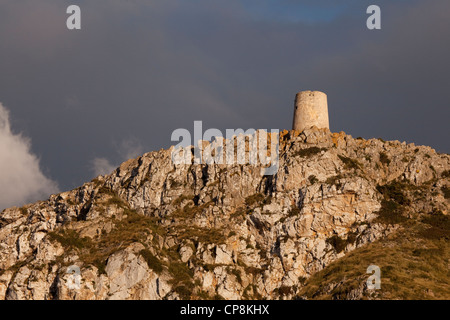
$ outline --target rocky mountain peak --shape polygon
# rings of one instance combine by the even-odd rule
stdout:
[[[438,153],[430,147],[378,139],[367,140],[314,127],[303,131],[282,131],[279,136],[279,168],[275,175],[263,175],[257,166],[249,164],[173,164],[171,156],[173,148],[151,152],[125,162],[110,175],[100,176],[76,189],[52,196],[47,200],[17,208],[6,209],[0,215],[0,299],[223,299],[361,298],[396,298],[395,292],[410,292],[410,287],[395,291],[395,277],[390,277],[383,291],[369,291],[365,284],[366,258],[386,269],[402,261],[394,259],[401,248],[408,246],[406,261],[414,256],[415,261],[438,259],[439,269],[448,257],[449,226],[448,217],[450,155]],[[424,291],[423,295],[448,298],[450,283],[441,284],[437,274],[427,285],[432,292]],[[354,269],[365,268],[349,280],[345,267],[335,270],[338,265],[357,258]],[[367,248],[374,248],[374,257],[366,252]],[[334,270],[333,277],[326,277],[327,270]],[[416,240],[404,243],[409,236]]]

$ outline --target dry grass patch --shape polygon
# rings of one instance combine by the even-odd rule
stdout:
[[[408,229],[404,229],[389,237],[353,251],[344,257],[334,262],[307,280],[304,287],[300,291],[299,296],[305,296],[309,299],[346,299],[352,290],[359,288],[367,279],[370,275],[366,273],[367,267],[372,264],[379,266],[381,270],[381,290],[365,291],[363,298],[369,299],[375,297],[383,299],[450,299],[450,272],[448,268],[448,262],[450,258],[450,243],[442,238],[435,238],[431,239],[421,236],[421,232],[425,226],[418,223]],[[333,291],[328,289],[334,284]]]

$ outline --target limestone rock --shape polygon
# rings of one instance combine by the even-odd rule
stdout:
[[[148,153],[124,163],[110,175],[100,176],[78,188],[23,207],[6,209],[0,215],[0,299],[183,299],[221,296],[226,299],[291,299],[303,281],[355,249],[386,237],[400,229],[398,225],[382,223],[377,220],[386,196],[381,191],[384,186],[405,185],[404,196],[411,200],[404,215],[418,220],[421,214],[437,211],[448,214],[448,198],[450,157],[427,147],[391,141],[355,139],[343,133],[331,133],[328,129],[311,127],[303,130],[280,133],[279,168],[274,176],[262,175],[260,167],[248,164],[175,164],[170,161],[173,148]],[[80,287],[72,287],[75,275],[67,272],[69,266],[80,268]],[[345,298],[360,298],[367,291],[359,286]],[[225,142],[217,141],[204,146],[212,147]]]

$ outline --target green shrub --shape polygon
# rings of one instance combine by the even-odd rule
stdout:
[[[405,194],[405,191],[411,187],[407,184],[396,181],[394,181],[389,184],[383,185],[384,186],[379,185],[377,186],[377,190],[384,196],[385,200],[391,200],[401,205],[409,205],[410,201]]]
[[[244,266],[245,273],[251,275],[255,277],[256,276],[263,273],[264,270],[260,268],[249,266]]]
[[[338,254],[346,248],[348,244],[353,244],[355,243],[357,238],[357,234],[353,232],[351,232],[347,234],[347,238],[345,239],[340,238],[339,236],[335,235],[327,239],[326,242],[330,244],[336,251]]]
[[[97,267],[99,274],[106,274],[106,262],[108,262],[104,259],[97,258],[99,259],[95,259],[92,264],[96,267]]]
[[[385,152],[380,152],[379,155],[380,161],[382,164],[389,165],[391,161]]]
[[[429,214],[422,218],[422,222],[431,226],[431,227],[425,229],[421,231],[421,235],[425,238],[430,239],[442,239],[450,240],[450,217],[440,212]]]
[[[212,228],[203,228],[191,225],[193,226],[183,226],[178,228],[178,239],[183,240],[187,239],[191,240],[195,243],[208,243],[221,244],[225,242],[226,238],[222,231],[223,230]]]
[[[235,210],[236,211],[229,216],[232,218],[237,218],[243,216],[244,216],[248,213],[252,211],[251,210],[247,210],[247,209],[243,207],[239,207]]]
[[[288,212],[288,214],[280,219],[279,221],[282,223],[288,218],[290,217],[297,216],[301,213],[301,209],[297,207],[292,207]]]
[[[192,200],[193,198],[193,196],[191,195],[180,195],[178,198],[173,201],[173,203],[175,206],[180,205],[183,201],[188,200]]]
[[[241,271],[237,269],[232,269],[231,272],[234,276],[235,275],[237,281],[241,284],[242,284]]]
[[[338,253],[339,253],[344,250],[347,245],[347,242],[343,239],[336,235],[334,235],[326,240],[326,242],[330,244],[336,251]]]
[[[347,236],[347,240],[346,240],[348,244],[354,244],[356,242],[357,238],[357,233],[354,232],[350,232]]]
[[[301,213],[301,209],[298,208],[298,207],[294,207],[290,209],[288,213],[288,215],[289,217],[294,216],[296,216],[300,214]]]
[[[377,212],[378,216],[376,219],[377,222],[379,222],[387,224],[398,224],[403,222],[406,221],[406,217],[403,216],[403,210],[402,206],[398,204],[398,203],[391,200],[387,200],[383,199],[381,203],[381,207],[379,211]]]
[[[338,156],[340,159],[344,164],[346,169],[356,169],[360,167],[361,166],[359,162],[357,160],[347,157],[339,155]]]
[[[82,238],[79,235],[75,230],[63,230],[59,232],[51,232],[48,234],[51,239],[57,241],[65,248],[70,250],[75,248],[79,249],[88,248],[92,247],[92,243],[91,239],[86,237]]]
[[[327,148],[311,147],[309,148],[301,149],[297,151],[294,154],[294,158],[295,156],[306,157],[310,157],[319,153],[322,151],[326,151],[328,150]]]
[[[106,186],[104,184],[103,186],[99,188],[98,193],[98,194],[102,194],[114,196],[116,195],[114,191]]]
[[[124,201],[116,195],[113,195],[106,203],[107,206],[112,206],[114,205],[118,207],[119,208],[124,208],[128,207]]]
[[[184,185],[180,182],[176,181],[172,181],[170,187],[171,189],[175,189],[183,186]]]
[[[171,261],[168,267],[168,271],[172,276],[173,277],[170,281],[171,284],[178,286],[189,286],[192,282],[193,277],[193,273],[189,268],[186,263],[181,262]]]
[[[139,253],[144,259],[147,263],[148,267],[154,271],[159,274],[160,273],[163,271],[163,266],[160,260],[156,257],[147,249],[144,249],[139,252]]]
[[[280,296],[285,296],[291,293],[292,291],[292,287],[286,286],[282,286],[277,289],[279,290],[277,290]]]
[[[310,175],[308,178],[308,179],[311,184],[314,184],[319,181],[316,177],[315,175]]]
[[[180,298],[183,300],[190,300],[191,297],[193,292],[193,285],[183,284],[184,285],[177,286],[174,290],[175,292],[179,294]]]
[[[449,199],[450,197],[450,189],[446,186],[442,186],[441,189],[444,195],[445,199]]]
[[[250,196],[245,199],[245,203],[249,206],[251,206],[255,204],[256,203],[261,203],[265,198],[263,194],[259,193]]]
[[[327,180],[325,182],[330,185],[337,185],[335,186],[339,189],[342,185],[339,181],[338,183],[339,180],[343,178],[344,177],[340,174],[338,174],[338,175],[327,178]]]

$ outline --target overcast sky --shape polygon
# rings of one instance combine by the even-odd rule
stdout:
[[[331,131],[343,131],[356,137],[406,141],[431,146],[441,152],[450,153],[449,109],[450,93],[450,0],[345,1],[325,0],[184,0],[132,1],[104,0],[90,1],[0,0],[0,103],[0,125],[4,123],[0,148],[0,192],[18,190],[12,201],[0,202],[0,208],[33,200],[46,192],[70,190],[93,178],[98,172],[111,170],[127,158],[174,144],[170,141],[172,131],[178,128],[193,130],[193,120],[203,120],[203,128],[266,128],[291,129],[295,93],[304,90],[320,90],[328,94]],[[10,177],[23,171],[15,157],[24,151],[42,178],[43,191],[17,189]],[[382,30],[366,29],[366,9],[371,4],[380,5],[382,12]],[[81,30],[68,30],[66,9],[71,3],[81,6]],[[28,180],[24,173],[20,179],[22,184]]]

